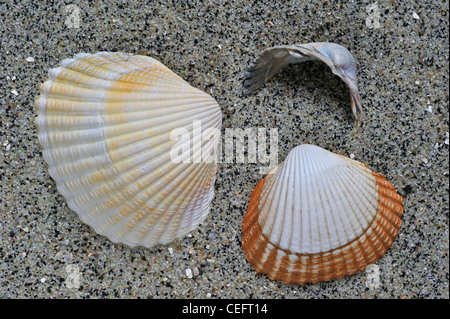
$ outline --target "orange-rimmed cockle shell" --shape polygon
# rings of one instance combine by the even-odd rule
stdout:
[[[272,170],[253,190],[243,224],[243,240],[242,247],[245,252],[245,257],[258,272],[266,274],[272,279],[296,284],[314,283],[353,274],[364,269],[384,255],[391,246],[398,233],[403,212],[402,199],[393,186],[381,175],[374,172],[365,165],[344,156],[333,153],[316,146],[306,144],[294,148],[288,155],[284,162]]]

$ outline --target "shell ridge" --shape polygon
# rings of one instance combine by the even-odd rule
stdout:
[[[340,206],[341,205],[334,205],[329,207],[330,211],[329,215],[335,216],[337,217],[332,220],[339,223],[335,224],[336,231],[338,235],[336,238],[338,241],[338,246],[342,246],[343,242],[342,244],[341,237],[343,232],[344,235],[347,240],[348,236],[346,229],[340,225],[345,225],[345,221],[342,218],[341,214],[338,212],[342,210]],[[329,194],[331,197],[330,201],[334,203],[340,203],[339,199],[339,195],[337,193],[335,189],[335,187],[331,187],[329,186],[326,188],[329,189]],[[327,185],[332,185],[336,183],[336,176],[332,174],[329,180],[327,180]]]
[[[366,207],[364,203],[363,199],[367,199],[365,192],[361,192],[361,189],[355,187],[355,181],[361,179],[361,174],[355,170],[352,169],[344,171],[341,171],[337,174],[339,178],[336,181],[339,186],[344,190],[344,187],[349,189],[349,192],[343,195],[350,195],[346,197],[347,202],[350,206],[349,209],[344,209],[349,221],[355,221],[359,226],[359,230],[356,226],[354,222],[349,223],[353,234],[347,234],[347,239],[351,240],[359,236],[370,221],[365,219],[366,223],[363,223],[360,218],[361,218],[361,214],[359,214],[361,205],[365,208],[369,208],[376,211],[376,207]],[[356,193],[359,196],[355,196]]]
[[[180,128],[184,128],[192,135],[193,128],[192,124],[194,119],[191,117],[187,119],[178,119],[170,122],[170,127],[167,123],[163,123],[155,126],[150,131],[145,123],[149,123],[145,121],[138,126],[136,122],[135,125],[131,127],[127,127],[126,123],[114,127],[110,127],[106,126],[108,133],[108,140],[120,140],[121,137],[126,138],[131,135],[137,135],[142,136],[142,139],[151,136],[164,134],[170,137],[170,133],[175,129]],[[201,113],[199,114],[206,115],[202,121],[202,128],[206,128],[212,126],[211,123],[215,124],[219,122],[218,121],[216,114],[212,114],[208,115]],[[141,132],[147,133],[145,135],[139,134]],[[125,144],[129,144],[128,140]],[[120,132],[121,134],[117,133]]]
[[[55,115],[63,115],[70,111],[71,116],[76,116],[80,115],[87,116],[92,113],[96,113],[99,108],[105,107],[104,113],[110,115],[125,112],[139,113],[142,112],[148,112],[148,101],[109,101],[106,105],[102,102],[80,101],[74,101],[61,98],[62,96],[53,96],[46,101],[42,95],[35,103],[38,109],[44,111],[41,105],[44,104],[45,110],[48,114]],[[166,96],[162,95],[159,97],[155,97],[151,100],[154,102],[158,102],[158,107],[154,109],[164,110],[184,106],[194,99],[181,95],[173,95],[169,100]],[[196,103],[206,103],[206,107],[210,108],[214,108],[214,101],[198,95],[194,101]],[[69,110],[64,103],[71,103],[71,107]]]
[[[242,246],[245,251],[245,256],[247,260],[255,266],[255,268],[259,268],[259,262],[253,258],[256,256],[263,256],[263,251],[265,250],[265,246],[268,242],[264,242],[264,246],[258,244],[258,240],[261,235],[261,227],[258,221],[258,213],[257,215],[261,191],[265,182],[266,177],[257,184],[255,188],[252,192],[250,201],[247,212],[248,212],[244,217],[243,229],[245,229],[245,234],[248,234],[248,236],[243,236],[243,241]]]
[[[144,192],[148,189],[144,187],[136,193],[131,196],[130,195],[126,201],[121,202],[121,205],[116,208],[115,216],[125,209],[129,211],[128,215],[122,217],[120,221],[115,224],[114,226],[109,228],[109,232],[114,233],[120,229],[126,227],[130,230],[138,225],[130,225],[129,223],[134,217],[137,208],[136,205],[141,206],[138,202],[148,205],[149,198],[158,197],[159,193],[163,191],[166,188],[161,188],[157,191],[148,196]],[[160,222],[164,217],[166,210],[161,208],[162,202],[159,202],[155,207],[151,207],[151,211],[146,210],[148,209],[141,208],[143,211],[140,213],[146,218],[142,218],[141,221],[145,222],[146,219],[152,218],[153,223],[152,228],[148,230],[151,234],[152,230],[151,229],[156,230]],[[171,211],[170,214],[171,215],[177,214],[177,211]],[[172,180],[166,187],[171,187]],[[146,198],[139,198],[144,195]],[[122,237],[118,239],[122,241]],[[159,213],[155,215],[156,211]]]
[[[111,190],[116,189],[120,187],[120,185],[115,185],[114,187],[114,185],[117,181],[118,180],[111,182],[111,185],[113,188],[109,190],[113,191]],[[139,168],[135,169],[136,171],[140,171],[141,167],[137,167]],[[94,204],[95,206],[95,203]]]
[[[99,52],[99,55],[103,57],[107,62],[101,66],[109,70],[113,70],[119,65],[130,72],[151,68],[157,68],[170,74],[175,74],[174,72],[165,66],[160,62],[154,58],[148,57],[150,59],[143,59],[142,56],[132,54],[123,52]]]
[[[150,155],[154,152],[159,148],[168,149],[174,144],[170,141],[166,141],[157,145],[153,145],[152,152],[148,152],[150,157],[146,157],[141,160],[137,160],[140,156],[147,153],[147,150],[144,148],[137,152],[131,157],[123,157],[121,160],[117,161],[118,157],[114,155],[114,165],[121,166],[124,161],[130,160],[135,165],[129,166],[125,171],[121,171],[121,175],[124,174],[128,174],[131,170],[136,169],[140,169],[144,161],[152,160],[155,157]],[[61,180],[61,182],[70,179],[73,181],[77,181],[85,177],[89,178],[98,170],[97,166],[92,166],[89,170],[85,168],[83,169],[83,173],[80,174],[79,169],[71,174],[65,173],[66,178]],[[75,162],[69,162],[68,164],[56,166],[61,170],[67,171],[66,167],[75,166],[81,165],[86,159],[82,159]],[[210,147],[203,147],[203,151],[209,152],[214,146],[209,143]],[[110,170],[110,167],[104,167],[100,172],[101,174]],[[128,145],[124,145],[124,147],[130,147],[133,145],[129,144]],[[220,123],[220,120],[215,121]],[[190,143],[190,140],[186,142]],[[112,176],[109,173],[108,176]],[[113,153],[117,151],[116,149]],[[108,153],[111,154],[111,151]],[[75,177],[75,180],[72,179]],[[154,166],[155,164],[151,165]]]
[[[202,187],[202,183],[196,183],[197,179],[194,179],[194,176],[202,175],[200,181],[205,182],[206,185],[210,185],[211,181],[213,178],[212,172],[214,171],[214,165],[206,164],[207,165],[201,164],[197,164],[195,170],[186,174],[183,180],[190,182],[186,185],[183,185],[184,189],[179,194],[175,193],[176,197],[173,199],[172,203],[180,197],[184,197],[190,200],[188,202],[184,201],[182,207],[185,209],[192,201],[192,193],[196,193],[197,191],[201,192],[205,192],[206,187]],[[178,185],[178,181],[174,178],[171,182],[169,182],[168,186],[173,186]],[[170,185],[174,183],[176,185]],[[182,174],[178,176],[183,176]]]
[[[187,110],[179,112],[175,115],[169,116],[165,114],[152,116],[150,120],[146,118],[143,118],[143,115],[137,116],[134,118],[126,117],[119,121],[114,119],[117,117],[113,115],[105,115],[105,126],[109,130],[119,129],[128,125],[136,126],[140,128],[143,125],[150,126],[154,123],[161,123],[161,121],[167,119],[166,125],[172,121],[178,121],[180,117],[184,116],[192,118],[195,114],[202,116],[206,115],[210,117],[210,118],[214,118],[215,115],[212,110],[208,109],[204,110],[198,109],[194,107],[192,110]],[[162,126],[161,124],[156,127]],[[152,124],[146,124],[151,122]]]
[[[386,243],[386,242],[383,238],[382,230],[384,229],[379,220],[379,219],[383,219],[381,211],[379,211],[373,222],[365,233],[366,240],[368,244],[371,248],[373,254],[367,258],[367,263],[364,267],[371,263],[375,262],[379,258],[389,249],[396,235],[391,237],[391,244]]]
[[[276,174],[279,174],[280,170],[278,169],[273,173],[275,174],[270,175],[265,178],[264,177],[264,182],[262,188],[261,197],[259,201],[258,199],[258,207],[262,207],[266,205],[270,205],[273,200],[273,196],[269,196],[267,195],[272,193],[276,187],[276,183],[274,182]],[[260,223],[263,224],[265,223],[266,216],[262,214],[261,214],[260,218]]]
[[[103,141],[96,141],[86,145],[87,144],[82,145],[78,145],[70,147],[57,147],[50,150],[48,147],[44,152],[51,151],[54,158],[58,160],[59,165],[53,165],[56,167],[63,164],[70,162],[70,158],[77,157],[83,157],[87,156],[93,152],[96,154],[100,153],[100,149],[101,149],[103,145]]]
[[[294,172],[295,190],[295,194],[292,213],[292,217],[293,221],[291,227],[291,239],[288,247],[297,247],[297,250],[301,244],[301,237],[298,231],[296,231],[295,227],[298,229],[302,229],[301,207],[301,203],[297,194],[301,194],[301,185],[299,182],[300,178],[301,166],[298,160],[293,167]],[[298,211],[300,213],[294,213]]]
[[[384,226],[385,230],[389,230],[392,227],[396,228],[400,226],[401,220],[399,216],[397,214],[395,210],[382,203],[380,203],[380,207],[379,209],[380,213],[389,225],[385,227]]]
[[[120,211],[123,206],[129,202],[137,202],[136,198],[139,198],[139,202],[147,203],[150,197],[159,197],[160,193],[171,187],[173,183],[173,180],[169,182],[166,186],[158,188],[158,190],[151,193],[151,195],[145,198],[140,198],[150,186],[158,183],[169,175],[178,175],[179,173],[185,166],[183,163],[177,164],[179,165],[172,166],[170,170],[165,171],[164,175],[159,176],[155,181],[155,179],[147,181],[146,184],[142,184],[139,190],[135,193],[130,196],[128,201],[117,208]],[[139,183],[143,183],[146,178],[149,177],[145,174],[141,174],[137,180],[131,181],[128,184],[138,185]],[[194,171],[189,170],[184,172],[185,174],[180,176],[184,176],[188,174],[195,174],[197,167],[193,168],[191,167]],[[156,211],[166,211],[163,209],[161,209],[159,205],[163,203],[161,201],[159,204],[151,208]]]
[[[48,135],[52,143],[57,144],[59,143],[67,145],[67,141],[71,141],[71,137],[75,135],[75,139],[70,145],[78,145],[86,143],[86,141],[91,141],[95,136],[95,139],[99,139],[96,128],[90,128],[92,129],[66,131],[68,130],[59,130]],[[187,126],[187,130],[191,133],[193,129],[188,124],[192,124],[192,119],[187,119],[185,120],[180,120],[172,122],[171,127],[165,129],[164,124],[159,125],[153,130],[151,132],[153,136],[148,137],[138,133],[145,129],[138,131],[131,127],[129,132],[126,135],[122,134],[123,139],[127,138],[126,145],[130,144],[129,140],[134,134],[142,137],[139,139],[134,139],[135,143],[143,139],[152,137],[155,135],[161,135],[169,132],[176,128]],[[202,125],[203,126],[209,127],[210,123],[214,124],[219,122],[219,120],[214,118],[218,116],[211,115],[206,118]],[[114,141],[120,140],[121,134],[113,134],[109,128],[108,138],[103,140]],[[124,124],[122,127],[126,127]]]
[[[311,203],[312,196],[310,187],[304,187],[303,193],[306,193],[305,202],[307,205],[304,212],[302,212],[306,219],[308,217],[309,230],[315,230],[320,231],[320,227],[318,227],[315,223],[314,217],[309,214],[315,207]],[[313,166],[311,162],[311,157],[305,156],[308,149],[300,148],[302,152],[302,159],[305,163],[304,173],[303,175],[305,181],[303,185],[309,185],[312,183],[311,174],[307,174],[306,171],[311,173],[313,169]],[[309,235],[308,247],[305,250],[311,250],[314,245],[316,241],[314,237],[315,235],[313,231],[304,231],[302,232]]]
[[[165,100],[160,100],[165,102],[153,107],[152,109],[144,108],[146,109],[122,110],[112,111],[108,110],[104,113],[108,117],[113,117],[125,112],[128,116],[133,115],[137,117],[142,116],[146,114],[151,115],[156,115],[163,116],[170,113],[174,111],[180,111],[188,114],[191,109],[207,111],[212,112],[216,111],[213,103],[204,103],[208,100],[203,100],[198,98],[194,100],[194,99],[179,98],[179,99],[174,98],[169,101]],[[137,104],[133,102],[130,102],[130,105],[136,106]]]
[[[378,199],[376,199],[376,201],[375,206],[366,206],[362,200],[358,202],[363,205],[364,208],[368,211],[374,211],[375,213],[370,218],[364,218],[367,216],[363,215],[365,223],[361,222],[360,217],[361,216],[356,213],[357,211],[352,209],[351,213],[354,215],[360,226],[360,230],[359,231],[355,231],[356,237],[354,238],[358,238],[362,234],[368,229],[375,218],[376,218],[377,206]],[[357,192],[363,197],[366,199],[365,203],[368,203],[368,199],[365,192],[360,192],[360,189],[354,189],[354,187],[352,187],[354,190],[353,195],[356,191]],[[373,184],[376,188],[376,183],[374,179]],[[352,179],[351,175],[347,178]],[[359,204],[355,202],[357,206]],[[355,176],[357,175],[352,175]],[[360,211],[362,210],[357,210]]]
[[[190,214],[183,214],[181,217],[180,225],[182,225],[178,230],[176,236],[179,238],[183,236],[197,227],[207,216],[210,211],[209,203],[211,202],[214,196],[214,188],[216,177],[214,175],[207,190],[203,194],[199,193],[200,189],[195,196],[200,196],[199,200],[192,200],[188,205],[186,209],[190,211]],[[200,213],[194,214],[195,211],[201,212]]]
[[[292,209],[290,209],[290,199],[292,196],[293,187],[292,189],[292,176],[293,164],[290,160],[287,166],[283,166],[282,171],[283,172],[282,177],[285,183],[281,183],[281,188],[278,194],[278,198],[283,200],[277,202],[278,206],[277,211],[273,211],[274,214],[273,219],[273,224],[271,232],[266,235],[271,238],[271,242],[275,245],[282,245],[283,233],[286,232],[286,236],[290,236],[290,227],[284,227],[288,225],[289,216],[285,216],[289,214],[278,214],[281,205],[278,204],[282,203],[284,210],[292,212]]]
[[[123,62],[128,62],[126,61],[132,60],[132,56],[129,54],[119,52],[115,53],[103,52],[101,51],[94,54],[76,57],[74,62],[78,62],[83,65],[87,68],[93,68],[98,69],[106,73],[112,73],[116,75],[123,74],[131,71],[138,68],[132,67],[129,63],[126,67]],[[72,63],[67,66],[74,65]]]
[[[269,210],[272,209],[273,200],[275,196],[276,195],[270,196],[269,197],[270,193],[266,193],[266,194],[263,194],[263,198],[259,202],[259,206],[264,201],[264,207],[266,207],[268,207],[264,210],[263,211],[261,206],[258,207],[261,207],[261,213],[259,217],[258,218],[258,222],[264,227],[269,221]],[[276,179],[278,175],[282,174],[282,170],[283,169],[279,168],[276,173],[271,176],[272,180],[268,180],[269,182],[273,181],[272,187],[274,188],[273,190],[273,194],[278,194],[279,192],[280,184],[276,183]],[[266,206],[265,201],[268,200],[270,204]],[[265,185],[263,185],[262,193],[264,190]],[[264,198],[264,195],[268,196]]]
[[[324,203],[321,199],[321,192],[322,188],[320,187],[321,181],[320,177],[315,179],[320,191],[317,192],[317,194],[314,194],[314,197],[308,197],[313,198],[315,203],[320,203],[321,205],[322,214],[315,214],[317,219],[318,238],[319,240],[315,241],[319,243],[318,251],[324,251],[325,238],[325,234],[328,234],[328,243],[330,238],[329,236],[330,232],[328,228],[329,228],[327,221],[327,216],[331,214],[327,213],[327,209],[324,205]],[[324,164],[320,157],[318,153],[313,153],[310,159],[310,164],[314,174],[319,174],[324,168]],[[328,244],[327,247],[331,246],[331,244]]]
[[[291,162],[286,170],[288,176],[287,182],[285,186],[287,190],[284,193],[286,208],[288,212],[287,214],[280,214],[284,217],[280,221],[281,228],[279,232],[278,238],[278,242],[280,246],[285,246],[290,247],[293,231],[294,223],[293,225],[294,215],[294,210],[293,208],[294,204],[294,200],[291,200],[294,198],[296,189],[295,176],[295,163]]]
[[[355,188],[354,181],[358,179],[360,174],[353,169],[353,161],[342,156],[343,157],[337,157],[338,160],[344,160],[346,166],[350,169],[336,171],[336,174],[333,174],[333,178],[329,183],[336,185],[335,189],[343,189],[348,188],[351,192],[347,192],[352,196],[346,196],[349,194],[343,194],[347,200],[347,203],[351,205],[350,207],[342,206],[340,210],[348,216],[353,216],[353,220],[357,222],[360,226],[358,231],[353,222],[347,223],[343,218],[342,214],[335,213],[339,218],[340,225],[344,225],[348,224],[350,226],[352,233],[348,233],[346,227],[342,227],[341,231],[344,231],[346,239],[350,241],[359,236],[364,230],[373,218],[373,217],[369,220],[364,217],[365,223],[361,222],[361,217],[358,213],[360,210],[362,199],[355,198],[354,194],[363,194],[364,198],[366,193],[360,192],[359,188]],[[376,211],[376,207],[369,207],[372,209]],[[364,208],[368,208],[365,204],[363,204]],[[341,241],[338,246],[342,245]],[[341,236],[337,236],[337,238],[341,238]]]
[[[81,166],[85,162],[90,160],[88,159],[80,159],[76,161],[68,162],[62,162],[54,168],[62,167],[59,168],[66,171],[65,178],[60,181],[65,182],[66,180],[71,179],[74,181],[80,180],[78,179],[95,177],[95,173],[99,173],[102,175],[110,170],[114,166],[118,166],[122,167],[128,159],[132,160],[132,164],[128,164],[125,170],[122,170],[120,175],[128,173],[142,164],[143,159],[139,160],[139,159],[144,157],[149,160],[153,159],[156,161],[155,156],[151,155],[156,151],[152,151],[145,148],[143,148],[138,152],[137,152],[132,156],[122,156],[121,158],[114,152],[109,151],[110,157],[114,155],[114,160],[111,166],[101,168],[100,170],[98,166],[93,166],[89,169],[84,168],[82,173],[79,169],[75,170],[69,173],[68,170],[69,166],[76,167]],[[171,148],[171,141],[166,141],[152,146],[157,150],[165,150]],[[126,146],[124,146],[124,153],[126,150]]]
[[[98,88],[94,89],[72,86],[72,83],[67,83],[56,80],[49,83],[48,81],[43,84],[44,88],[43,90],[53,90],[50,92],[48,92],[48,97],[54,98],[65,99],[69,97],[71,101],[78,101],[83,102],[85,101],[104,102],[107,90],[107,88]],[[51,86],[52,87],[47,89],[45,86]]]
[[[342,240],[342,233],[343,231],[347,241],[349,236],[347,233],[346,228],[341,226],[346,224],[343,218],[340,213],[339,209],[335,208],[331,203],[335,203],[339,199],[339,195],[337,191],[334,191],[338,188],[333,186],[330,187],[329,184],[334,185],[339,182],[339,177],[333,174],[333,179],[329,180],[326,186],[328,193],[332,198],[329,202],[329,206],[330,211],[329,215],[332,219],[335,232],[335,237],[338,241],[337,247],[341,247],[346,244]],[[332,250],[334,245],[330,241],[330,246],[328,249],[328,251]]]
[[[351,176],[360,170],[359,175],[366,177],[363,179],[361,178],[362,182],[362,186],[366,186],[364,187],[365,192],[361,192],[361,196],[362,195],[366,201],[378,201],[378,191],[377,189],[378,185],[375,178],[374,178],[372,170],[368,167],[354,160],[348,159],[349,165],[354,173],[350,173],[350,177]],[[365,208],[374,208],[368,206]],[[373,193],[372,197],[368,197]],[[361,204],[365,202],[361,200]],[[375,193],[373,191],[375,187]],[[372,219],[372,216],[369,218]]]
[[[247,210],[248,213],[245,214],[243,221],[243,225],[242,229],[244,234],[248,234],[248,236],[243,236],[241,248],[245,251],[245,255],[247,259],[251,258],[251,254],[249,253],[253,251],[254,244],[256,241],[257,237],[255,234],[255,220],[257,223],[257,208],[259,200],[259,195],[258,191],[262,186],[264,179],[258,183],[253,191],[252,191],[249,204]]]
[[[137,187],[136,185],[142,182],[145,178],[153,180],[157,178],[154,174],[150,176],[146,176],[143,172],[145,172],[148,166],[147,166],[141,162],[132,167],[128,167],[126,171],[122,171],[119,175],[116,171],[114,165],[112,165],[101,170],[97,174],[93,169],[92,174],[81,176],[80,178],[73,180],[73,183],[78,183],[82,184],[85,178],[89,181],[91,185],[90,189],[80,188],[78,190],[72,189],[72,193],[77,196],[79,200],[83,201],[86,209],[89,209],[98,204],[93,200],[100,200],[109,194],[114,195],[116,190],[126,185],[133,187]],[[113,178],[108,182],[102,181],[109,177]],[[141,179],[137,178],[139,175]],[[85,197],[89,195],[89,198]]]
[[[87,90],[98,89],[107,89],[113,85],[115,81],[114,79],[105,79],[98,77],[93,76],[89,74],[84,73],[79,70],[67,68],[67,67],[60,66],[49,71],[52,73],[53,81],[63,86],[76,85],[76,86]]]
[[[183,236],[192,229],[195,228],[195,223],[189,223],[188,226],[182,227],[186,224],[186,220],[188,217],[191,221],[192,211],[190,211],[193,202],[201,201],[202,203],[204,196],[209,197],[209,194],[214,185],[214,181],[215,177],[213,175],[212,181],[207,190],[202,192],[202,188],[198,187],[196,188],[190,187],[192,182],[186,187],[184,192],[189,194],[185,196],[190,199],[189,203],[185,204],[186,208],[183,209],[183,214],[181,214],[181,218],[178,222],[179,227],[177,232],[171,236],[172,239],[178,236],[179,233],[183,233],[179,236]],[[162,222],[164,216],[161,215],[158,219],[157,223],[153,225],[153,227],[146,232],[143,242],[147,242],[150,237],[154,234],[155,230],[159,230],[160,232],[157,238],[154,238],[154,241],[159,241],[170,229],[171,224],[180,213],[179,211],[175,211],[170,215],[170,219],[167,220],[164,228],[158,229],[158,225]],[[203,175],[203,180],[209,179],[207,175]],[[200,211],[204,211],[205,207],[201,207]],[[205,170],[208,168],[205,167],[201,170]],[[196,195],[200,197],[196,200]],[[178,195],[182,196],[183,194]],[[209,203],[208,201],[207,207]]]
[[[301,170],[300,179],[300,190],[301,212],[300,211],[301,219],[302,230],[300,250],[303,251],[311,247],[311,234],[308,230],[308,226],[311,230],[311,220],[306,212],[309,212],[309,187],[305,187],[304,185],[308,185],[308,181],[306,172],[309,168],[309,163],[305,161],[303,165],[300,166]],[[297,148],[297,150],[301,151],[303,156],[303,148]]]
[[[112,55],[102,55],[101,59],[94,55],[89,55],[83,56],[61,66],[64,68],[88,76],[105,81],[130,83],[135,84],[137,83],[133,81],[128,81],[120,78],[133,72],[140,71],[144,71],[165,72],[165,76],[170,75],[166,83],[181,82],[191,87],[190,85],[172,71],[166,67],[160,67],[163,65],[158,62],[158,66],[156,68],[154,64],[137,64],[135,63],[137,59],[132,58],[133,64],[134,66],[130,68],[131,64],[126,67],[123,64],[119,66],[114,64],[114,59],[110,59]],[[123,56],[115,55],[121,63],[125,60],[130,60],[130,56]],[[142,84],[142,89],[149,88],[148,84]],[[113,76],[106,76],[112,71]]]
[[[67,185],[63,182],[69,170],[67,167],[56,165],[55,158],[53,154],[51,138],[47,134],[49,141],[49,143],[43,146],[46,154],[51,154],[53,162],[49,162],[49,172],[52,177],[56,182],[58,191],[65,197],[67,204],[68,202],[70,208],[77,207],[76,202],[77,201],[73,202],[74,198],[73,194],[68,191]],[[93,162],[103,168],[108,167],[113,163],[107,151],[107,147],[105,140],[104,131],[100,128],[103,126],[102,111],[101,109],[97,111],[97,115],[93,117],[97,127],[97,132],[98,140],[101,142],[95,146],[96,154],[91,157],[87,162],[83,163],[84,164],[92,165],[92,161]],[[48,128],[47,121],[42,121],[46,123],[46,127]]]
[[[364,192],[361,191],[361,197],[366,200],[360,202],[368,212],[374,208],[376,212],[376,206],[378,202],[378,186],[376,182],[371,173],[368,173],[365,180],[361,182],[361,186],[360,190],[363,190]],[[362,216],[368,224],[374,217],[366,214],[362,214]]]
[[[130,194],[128,202],[124,202],[116,209],[120,211],[124,207],[122,206],[126,204],[133,201],[143,195],[148,189],[148,187],[153,187],[155,188],[157,184],[162,182],[162,180],[168,176],[176,174],[180,172],[185,166],[181,163],[175,166],[171,165],[171,169],[165,171],[163,175],[158,176],[152,175],[157,178],[152,178],[151,180],[148,174],[143,174],[137,175],[137,179],[130,181],[123,181],[130,186],[134,186],[137,190],[137,192]],[[158,191],[152,192],[151,197],[158,197],[159,194],[165,190],[167,190],[171,185],[169,184],[165,187],[157,187]],[[160,211],[159,205],[152,208],[153,210]],[[140,201],[144,202],[148,202],[148,197],[146,200],[142,199]],[[118,188],[120,189],[121,186],[116,186],[116,190]],[[187,174],[192,172],[190,171],[184,173]],[[139,172],[140,168],[136,171]]]
[[[317,183],[319,188],[325,192],[318,192],[319,200],[315,199],[315,201],[321,203],[321,206],[324,213],[322,217],[323,217],[323,224],[325,227],[325,232],[328,236],[328,238],[331,238],[332,229],[331,231],[330,227],[331,225],[334,226],[334,232],[336,233],[337,231],[334,219],[334,214],[330,213],[331,212],[326,213],[327,211],[327,207],[332,207],[327,196],[323,196],[326,194],[329,194],[327,185],[323,183],[323,179],[317,178]],[[314,156],[313,160],[316,165],[316,172],[321,171],[325,169],[325,165],[319,156]],[[319,250],[321,251],[325,250],[323,241],[322,237],[318,237],[321,238]],[[327,250],[331,248],[331,244],[328,239]],[[323,205],[326,203],[328,205]],[[321,223],[318,221],[319,225]]]
[[[42,85],[40,91],[41,89],[41,95],[35,102],[38,111],[38,115],[35,120],[38,130],[38,138],[40,142],[44,149],[48,148],[50,144],[49,137],[47,131],[47,124],[45,120],[45,107],[47,103],[49,94],[48,90],[44,90],[45,85]],[[46,152],[43,154],[45,160],[50,167],[55,161],[51,152]],[[53,72],[49,72],[50,79],[46,82],[53,82],[56,77],[58,76],[59,70],[54,70]]]
[[[179,92],[173,89],[161,89],[157,91],[110,91],[110,92],[106,101],[109,103],[117,103],[122,102],[122,100],[137,102],[148,102],[148,100],[152,100],[156,101],[170,99],[178,94],[182,98],[195,96],[199,96],[198,92],[193,91],[183,91],[183,94],[179,94]],[[99,94],[107,92],[109,91],[105,88],[101,88],[91,89],[87,87],[79,86],[76,91],[72,91],[69,101],[88,103],[97,102],[104,102],[104,96]],[[52,94],[47,95],[53,99],[65,100],[67,97],[67,90],[73,84],[57,81],[53,81],[51,84],[57,85],[53,89]],[[111,85],[117,82],[115,81],[111,81]],[[50,83],[45,82],[44,85],[50,85]],[[45,87],[44,90],[48,90]]]
[[[262,230],[265,234],[272,234],[268,237],[271,237],[274,231],[275,227],[279,225],[279,220],[276,219],[277,215],[276,212],[278,208],[277,204],[279,203],[285,206],[285,202],[281,195],[286,193],[286,185],[283,183],[277,183],[275,180],[276,186],[276,190],[272,199],[265,215],[265,219],[263,223],[260,220],[259,223],[263,225]],[[285,167],[282,167],[280,170],[279,176],[285,176],[286,172]],[[277,244],[279,241],[279,236],[277,241],[274,237],[274,241],[275,239]],[[278,230],[277,235],[280,235],[280,232]],[[281,198],[281,202],[279,201]],[[283,216],[279,217],[282,218]],[[279,199],[277,200],[274,199]]]
[[[50,173],[61,187],[66,190],[61,193],[71,192],[71,198],[78,197],[79,193],[74,190],[78,189],[82,191],[85,184],[90,181],[99,178],[99,177],[112,176],[117,173],[114,168],[109,162],[110,160],[104,153],[95,157],[95,161],[91,161],[94,157],[87,161],[84,165],[88,165],[101,171],[101,174],[89,175],[85,175],[83,171],[83,166],[78,167],[75,171],[72,170],[69,175],[70,164],[69,166],[53,166],[48,169]],[[78,172],[78,179],[73,179],[67,178],[67,176],[77,176]]]

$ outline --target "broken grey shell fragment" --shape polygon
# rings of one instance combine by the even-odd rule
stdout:
[[[252,64],[249,66],[245,75],[244,90],[244,94],[249,94],[262,87],[264,83],[273,77],[280,69],[289,64],[299,63],[311,60],[318,60],[322,61],[328,65],[334,74],[338,75],[346,84],[350,90],[352,111],[355,119],[354,125],[358,132],[362,123],[362,109],[357,84],[357,78],[356,61],[350,52],[345,48],[338,44],[325,42],[312,43],[284,46],[278,46],[267,49],[258,55]]]

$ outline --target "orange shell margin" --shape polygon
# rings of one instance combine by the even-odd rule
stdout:
[[[267,274],[271,280],[280,280],[288,284],[292,283],[301,284],[326,281],[353,274],[364,269],[384,255],[391,246],[398,233],[401,223],[401,217],[403,213],[402,198],[395,190],[394,186],[387,181],[382,175],[372,172],[378,186],[379,191],[378,210],[372,222],[362,235],[345,245],[330,251],[312,254],[293,253],[273,245],[263,233],[258,221],[258,204],[265,178],[259,182],[252,192],[248,208],[243,221],[243,237],[242,248],[245,252],[245,257],[254,267],[257,272]]]

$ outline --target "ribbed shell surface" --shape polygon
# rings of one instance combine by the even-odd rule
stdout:
[[[120,53],[100,52],[95,54],[80,54],[71,59],[64,60],[58,68],[50,70],[50,78],[41,86],[41,94],[36,101],[39,138],[50,174],[55,181],[59,192],[65,197],[70,208],[74,210],[83,221],[114,242],[150,247],[160,243],[165,244],[190,232],[207,216],[213,196],[217,162],[203,160],[202,154],[214,151],[218,144],[221,125],[221,111],[216,101],[209,95],[193,87],[158,61],[149,57]],[[172,135],[173,131],[180,128],[189,133],[189,137],[182,146],[187,155],[174,162],[171,150],[181,142]],[[217,132],[206,138],[200,138],[206,132]],[[194,135],[196,124],[200,126],[200,134]]]
[[[243,247],[248,261],[254,265],[257,271],[268,274],[270,278],[290,283],[302,283],[324,281],[351,274],[363,269],[383,255],[392,244],[400,226],[403,209],[400,196],[396,193],[394,187],[382,176],[371,171],[367,166],[343,156],[335,154],[313,145],[301,145],[292,150],[282,164],[275,169],[258,184],[252,194],[244,221]]]

